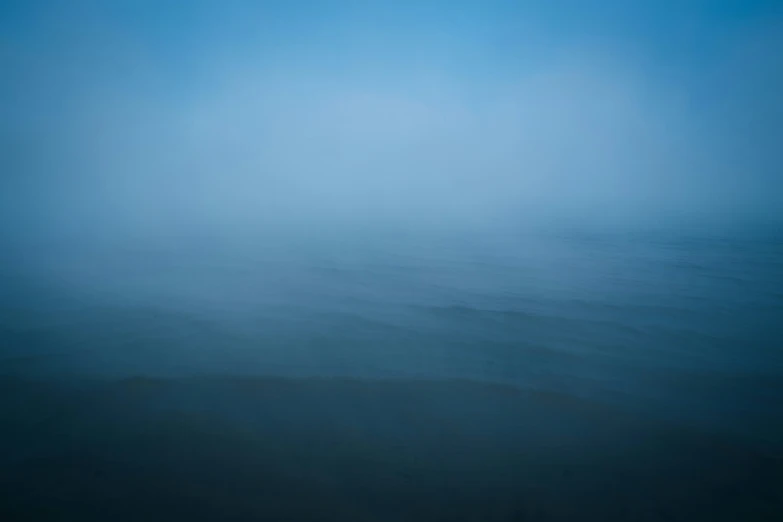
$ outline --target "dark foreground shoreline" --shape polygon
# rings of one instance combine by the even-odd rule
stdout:
[[[783,519],[783,464],[781,453],[739,439],[713,434],[557,394],[527,392],[512,387],[463,381],[240,378],[218,377],[59,382],[0,377],[0,441],[0,520],[149,521],[159,520],[390,521],[544,521],[577,520],[755,521]]]

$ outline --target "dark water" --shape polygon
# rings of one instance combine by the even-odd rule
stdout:
[[[2,256],[0,319],[0,414],[0,509],[3,520],[503,520],[780,520],[783,510],[783,240],[769,231],[702,232],[581,232],[382,236],[312,234],[306,238],[200,242],[162,241],[15,245]]]

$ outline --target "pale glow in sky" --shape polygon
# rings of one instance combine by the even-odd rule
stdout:
[[[375,223],[414,227],[562,220],[614,223],[713,217],[724,220],[778,216],[782,161],[775,137],[781,137],[781,12],[759,2],[711,7],[706,3],[641,2],[635,7],[562,3],[560,11],[544,3],[474,2],[372,3],[350,2],[252,3],[195,2],[176,7],[166,2],[68,3],[11,3],[3,14],[2,64],[3,121],[5,210],[24,230],[93,229],[177,234],[184,230],[247,230],[311,223]]]

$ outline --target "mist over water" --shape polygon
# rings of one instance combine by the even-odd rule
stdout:
[[[781,228],[780,10],[768,3],[607,3],[590,7],[561,0],[550,5],[509,3],[195,2],[176,7],[166,2],[12,2],[0,9],[0,111],[0,515],[5,520],[559,520],[776,520],[783,511],[783,238]]]

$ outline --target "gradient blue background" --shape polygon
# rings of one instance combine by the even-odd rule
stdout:
[[[783,152],[783,9],[779,3],[738,1],[346,2],[108,1],[0,2],[0,520],[274,520],[514,522],[592,520],[783,521]]]

